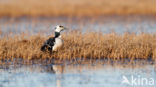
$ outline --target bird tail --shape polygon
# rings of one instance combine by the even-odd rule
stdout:
[[[45,45],[43,45],[40,50],[44,52],[46,51],[47,46]]]
[[[40,50],[43,52],[47,52],[48,51],[51,55],[52,53],[52,48],[47,45],[43,45]]]

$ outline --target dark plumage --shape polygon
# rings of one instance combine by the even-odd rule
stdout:
[[[43,52],[47,51],[52,52],[52,49],[55,43],[55,37],[53,37],[49,38],[43,45],[42,44],[41,51],[45,51]]]
[[[53,47],[55,44],[55,38],[59,37],[60,35],[60,33],[59,32],[55,32],[55,37],[53,37],[49,38],[43,45],[42,44],[41,51],[45,52],[46,51],[52,52]]]

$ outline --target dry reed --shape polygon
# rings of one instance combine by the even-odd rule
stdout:
[[[0,16],[26,16],[24,15],[31,16],[56,16],[60,15],[69,16],[91,16],[109,14],[147,14],[145,15],[152,14],[156,14],[156,1],[154,0],[114,0],[74,0],[65,0],[67,1],[61,0],[14,0],[10,1],[5,0],[1,0],[0,3]]]
[[[136,35],[137,34],[132,34],[126,33],[122,35],[117,34],[115,33],[105,34],[94,32],[83,33],[79,31],[71,31],[71,32],[63,34],[64,44],[64,46],[56,52],[52,54],[41,52],[40,49],[41,46],[46,39],[49,39],[46,37],[44,37],[40,34],[32,36],[31,36],[24,34],[16,36],[10,37],[1,37],[0,42],[0,59],[12,59],[16,58],[31,59],[43,59],[47,58],[64,59],[71,59],[80,58],[95,59],[99,58],[100,59],[106,58],[119,59],[132,58],[130,59],[139,58],[146,59],[151,58],[156,59],[156,35],[154,34],[148,34],[144,33]]]

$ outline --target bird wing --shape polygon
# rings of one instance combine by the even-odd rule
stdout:
[[[44,43],[41,48],[41,51],[45,51],[47,49],[50,51],[52,51],[52,48],[55,44],[55,39],[56,38],[52,37],[50,38],[44,42]]]
[[[53,37],[49,38],[46,42],[46,44],[52,47],[52,45],[53,47],[55,43],[55,39],[56,38]]]

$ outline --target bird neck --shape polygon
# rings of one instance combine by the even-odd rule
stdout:
[[[55,38],[61,37],[60,32],[55,32]]]

